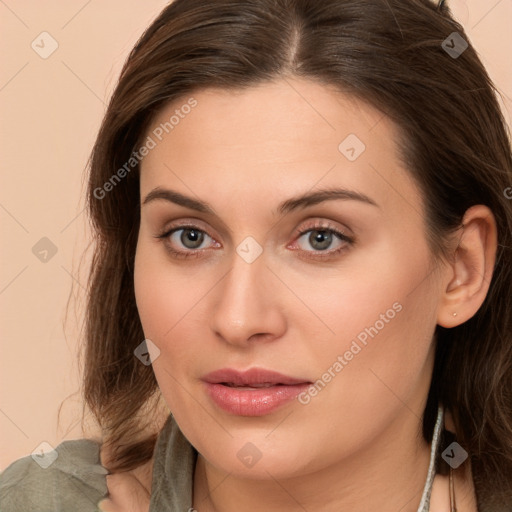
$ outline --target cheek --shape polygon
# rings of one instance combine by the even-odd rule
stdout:
[[[379,258],[360,262],[352,268],[353,272],[336,286],[330,284],[324,291],[333,300],[324,302],[322,311],[334,334],[325,338],[309,356],[317,367],[320,380],[333,383],[325,386],[317,395],[323,395],[324,400],[314,399],[325,404],[339,404],[339,417],[344,416],[348,406],[352,412],[350,417],[345,416],[341,421],[352,421],[361,425],[372,425],[363,418],[385,416],[402,400],[418,410],[421,415],[422,400],[428,388],[431,367],[432,341],[436,323],[436,307],[434,281],[428,278],[430,272],[428,252],[426,248],[412,259],[409,254],[381,254]]]
[[[136,251],[134,281],[136,302],[141,322],[146,336],[154,341],[158,345],[170,337],[189,312],[204,293],[203,288],[207,285],[190,273],[170,264],[163,248],[160,243],[146,240],[143,233],[141,233]]]
[[[435,295],[429,275],[431,271],[428,248],[422,243],[418,243],[413,251],[401,240],[376,240],[370,249],[361,250],[341,262],[340,267],[331,273],[312,268],[311,273],[282,269],[283,281],[292,284],[294,294],[304,300],[309,312],[297,300],[291,310],[293,317],[291,325],[300,326],[300,332],[311,334],[314,327],[322,334],[308,341],[315,354],[310,354],[326,364],[325,355],[331,356],[349,350],[353,341],[358,339],[365,352],[372,352],[368,349],[386,345],[390,348],[394,342],[401,352],[406,347],[400,347],[401,339],[405,344],[413,338],[413,333],[431,331],[435,325]],[[387,359],[392,365],[395,360],[391,352]],[[307,336],[300,336],[308,344]],[[289,302],[293,305],[293,296]]]
[[[200,272],[188,265],[181,265],[170,262],[164,248],[143,238],[139,242],[136,253],[134,282],[137,307],[145,337],[151,340],[160,350],[160,356],[153,365],[154,372],[160,384],[166,383],[165,389],[178,385],[172,379],[171,375],[176,376],[181,382],[184,377],[196,376],[198,372],[197,366],[198,356],[204,350],[207,321],[205,307],[207,294],[219,279],[211,270],[204,269]]]
[[[388,259],[380,266],[375,260],[365,275],[357,275],[326,290],[332,300],[324,302],[322,313],[336,333],[315,344],[309,343],[307,357],[316,370],[317,380],[311,393],[303,397],[303,429],[317,431],[322,438],[336,437],[340,441],[331,449],[338,454],[344,450],[359,446],[372,439],[396,418],[405,407],[419,417],[423,415],[424,401],[428,391],[433,360],[432,337],[435,326],[435,302],[432,298],[432,289],[428,279],[417,285],[429,272],[424,260],[406,265],[399,259]],[[321,418],[329,417],[331,426],[323,424]],[[325,446],[317,446],[317,450],[324,450]],[[351,448],[343,448],[344,441]]]
[[[195,286],[190,286],[190,279],[185,279],[179,271],[173,271],[171,266],[165,260],[165,253],[150,243],[142,243],[139,238],[135,261],[134,285],[138,312],[146,340],[150,339],[159,349],[159,355],[152,363],[153,370],[164,399],[168,406],[173,412],[182,408],[178,383],[183,381],[182,375],[192,372],[193,358],[188,356],[186,340],[181,339],[179,334],[187,322],[187,315],[197,301],[200,290]]]

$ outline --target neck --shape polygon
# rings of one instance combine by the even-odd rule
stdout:
[[[405,407],[389,428],[365,447],[353,455],[319,471],[278,481],[270,476],[268,480],[258,480],[242,478],[212,466],[202,456],[198,455],[194,479],[194,508],[199,512],[230,512],[259,509],[268,511],[293,512],[300,510],[314,510],[324,512],[366,512],[373,509],[382,512],[416,512],[419,505],[427,474],[430,457],[430,447],[421,436],[421,421]]]

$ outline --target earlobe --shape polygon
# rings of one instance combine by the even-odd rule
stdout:
[[[497,231],[496,224],[493,214],[486,206],[478,205],[472,207],[466,211],[463,221],[459,243],[447,268],[446,279],[439,305],[437,323],[443,327],[450,328],[459,325],[474,316],[483,303],[488,292],[494,268],[497,246]]]

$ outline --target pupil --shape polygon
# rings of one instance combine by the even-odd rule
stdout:
[[[332,233],[325,231],[320,231],[312,231],[309,238],[311,244],[315,249],[320,250],[327,249],[331,245],[332,239]]]
[[[181,241],[185,247],[189,248],[194,249],[200,246],[203,240],[204,234],[196,230],[192,229],[184,229],[181,236]]]

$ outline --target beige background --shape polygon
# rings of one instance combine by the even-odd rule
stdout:
[[[82,437],[77,352],[78,325],[82,302],[71,300],[65,329],[65,310],[71,291],[79,300],[86,282],[87,258],[78,267],[88,240],[86,217],[84,213],[84,169],[108,99],[127,54],[143,30],[168,2],[161,0],[132,1],[110,0],[44,1],[0,0],[0,37],[4,55],[0,72],[1,144],[0,222],[2,233],[2,247],[0,271],[0,433],[1,439],[0,470],[17,458],[31,453],[43,440],[54,447],[62,440]],[[453,0],[448,2],[463,25],[504,98],[503,107],[509,124],[512,114],[512,67],[509,60],[512,43],[512,0]],[[58,44],[57,50],[45,59],[40,56],[52,49],[52,45]],[[45,236],[57,250],[55,254],[47,241],[39,242]],[[62,402],[60,421],[56,415]]]

